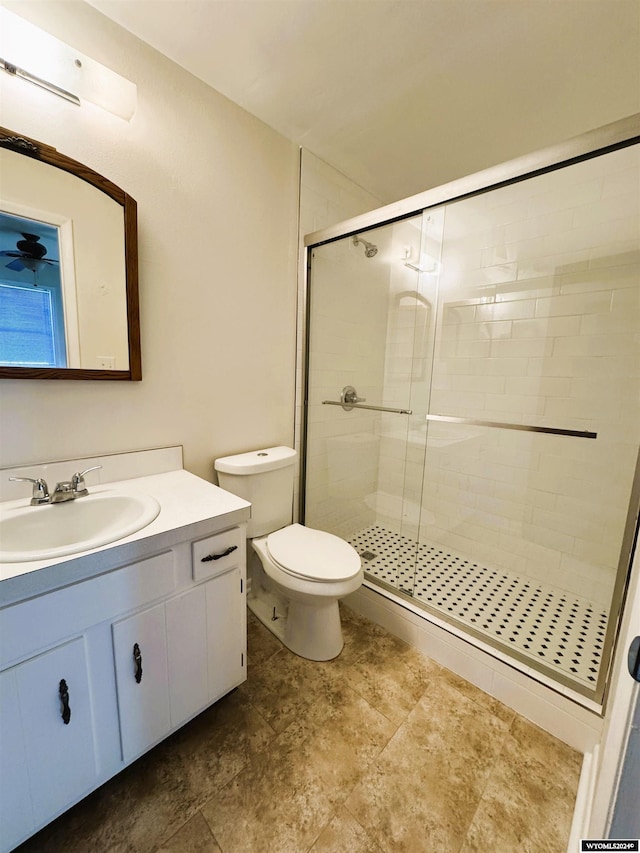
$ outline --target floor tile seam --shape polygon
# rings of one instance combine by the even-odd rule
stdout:
[[[347,797],[342,805],[342,806],[356,824],[360,827],[367,839],[371,841],[376,847],[382,853],[382,849],[376,838],[373,836],[361,822],[357,816],[349,807],[347,803]],[[360,782],[360,780],[353,788],[349,795],[350,796]]]
[[[374,705],[361,693],[355,688],[353,688],[358,695],[374,710],[383,717],[390,723],[396,727],[396,728],[393,734],[395,735],[395,733],[404,720],[400,723],[399,723]]]
[[[382,719],[391,724],[397,726],[395,722],[387,717],[382,711],[377,708],[351,684],[347,683],[344,687],[365,703],[369,709]],[[286,734],[291,728],[299,722],[297,718],[293,718],[282,731],[275,732],[275,736],[268,743],[267,748],[269,749],[273,746],[275,741]],[[321,729],[329,723],[331,723],[330,714],[327,714],[327,717],[322,720],[316,720],[309,729],[308,736],[312,736],[315,730]],[[377,751],[376,757],[388,742],[388,738],[383,746]]]
[[[317,835],[310,846],[304,851],[300,851],[300,853],[313,853],[313,850],[316,846],[322,834],[325,830],[331,823],[334,818],[337,817],[337,810],[332,813],[332,814],[327,822],[319,830]]]
[[[458,853],[465,846],[470,830],[481,807],[485,799],[485,795],[492,781],[497,773],[500,760],[505,752],[506,748],[507,739],[511,733],[511,728],[513,721],[505,731],[504,731],[500,748],[497,752],[486,775],[485,781],[481,791],[478,796],[475,808],[471,814],[463,835],[461,836],[460,843],[456,851],[451,851],[451,853]]]
[[[232,853],[232,851],[225,851],[220,842],[217,838],[210,823],[209,822],[203,810],[204,807],[200,807],[199,811],[203,818],[214,841],[222,853]]]
[[[226,784],[236,778],[248,765],[252,763],[252,759],[256,756],[261,755],[271,749],[273,742],[279,734],[264,716],[256,705],[249,698],[247,701],[252,710],[256,713],[262,722],[267,726],[271,733],[271,737],[260,747],[252,752],[250,756],[244,760],[242,767],[217,790],[219,791],[227,785]]]
[[[461,696],[473,703],[476,707],[492,716],[500,722],[505,724],[506,728],[505,731],[510,733],[513,722],[519,714],[511,709],[511,717],[508,722],[496,713],[488,706],[481,701],[475,698],[456,686],[453,682],[449,681],[448,684]],[[482,690],[471,682],[466,680],[459,676],[451,670],[447,670],[445,666],[440,668],[445,672],[448,672],[464,681],[473,688],[479,690],[483,695],[497,702],[491,694]]]
[[[442,666],[413,646],[390,632],[385,630],[381,636],[389,636],[402,643],[407,648],[403,651],[410,653],[418,653],[420,657],[428,661],[435,669],[429,676],[438,676],[442,670]],[[345,669],[338,674],[340,678],[348,678],[348,669],[364,662],[371,650],[367,649],[360,654],[352,661],[345,665]],[[379,713],[383,715],[386,719],[395,724],[395,721],[390,719],[384,712],[375,707],[353,684],[347,681],[347,686],[355,692],[372,708]],[[414,706],[419,702],[430,685],[426,685],[424,689],[416,700]]]
[[[401,638],[386,630],[386,633],[396,641],[400,642],[406,647],[402,651],[411,654],[417,654],[422,660],[427,661],[430,667],[434,667],[428,673],[429,679],[438,678],[442,675],[446,668],[420,650],[416,648]],[[415,700],[412,698],[413,704],[407,714],[411,712],[423,698],[432,685],[429,683],[424,686]],[[353,662],[354,666],[363,661],[368,652],[364,652],[357,660]],[[357,689],[354,685],[348,685],[366,700],[370,706],[375,708]],[[388,719],[387,715],[383,711],[378,711]]]
[[[355,656],[354,659],[343,665],[347,668],[350,667],[355,666],[363,661],[370,652],[372,646],[369,644],[366,649],[364,649]],[[385,636],[391,633],[385,630]]]
[[[213,836],[212,830],[202,812],[202,805],[190,813],[178,828],[168,837],[162,837],[158,846],[158,850],[162,850],[176,838],[185,828],[191,821],[199,815],[204,819],[210,834]],[[214,837],[214,841],[218,842]]]
[[[168,844],[176,835],[184,829],[186,825],[200,813],[202,809],[213,797],[211,797],[204,803],[198,803],[197,797],[189,800],[186,805],[184,811],[181,816],[185,818],[177,829],[173,829],[170,821],[164,825],[163,829],[159,834],[159,847],[162,848]]]
[[[534,766],[539,772],[540,778],[549,778],[550,767],[546,757],[540,758],[536,752],[529,754],[528,762],[530,766]],[[509,728],[509,735],[513,740],[519,756],[523,755],[524,751],[520,745],[519,737],[514,733],[513,728],[518,722],[523,720],[524,722],[537,729],[536,725],[520,715],[516,714],[513,719]],[[560,740],[561,747],[572,750],[580,757],[579,764],[577,771],[578,777],[582,766],[583,754],[568,745]],[[508,741],[509,740],[505,739],[502,750],[498,756],[499,761],[506,752]],[[563,756],[561,760],[564,767],[567,766],[566,760]],[[558,740],[552,735],[548,735],[547,732],[543,733],[553,740]],[[554,760],[553,765],[557,764]]]
[[[381,748],[377,753],[376,758],[377,758],[395,734],[402,723],[398,723],[396,720],[392,719],[380,709],[375,706],[369,699],[358,690],[355,685],[347,683],[347,688],[357,695],[371,710],[395,727],[394,730]]]

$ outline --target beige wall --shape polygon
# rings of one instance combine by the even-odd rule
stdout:
[[[107,176],[138,201],[142,354],[142,383],[3,380],[0,384],[0,465],[9,465],[178,443],[185,445],[185,468],[211,480],[214,457],[259,446],[293,442],[295,367],[296,254],[298,150],[290,142],[83,3],[50,1],[3,4],[138,84],[138,110],[129,123],[88,104],[78,108],[19,81],[9,80],[2,88],[2,123],[11,129],[47,143]]]

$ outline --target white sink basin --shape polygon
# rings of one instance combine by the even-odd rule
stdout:
[[[89,550],[114,542],[140,530],[153,521],[160,512],[160,505],[152,496],[141,494],[126,494],[114,492],[103,492],[57,504],[49,504],[37,507],[27,506],[0,509],[0,563],[45,560]]]

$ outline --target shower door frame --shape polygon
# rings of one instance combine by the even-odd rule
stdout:
[[[306,453],[308,422],[309,378],[309,357],[311,301],[309,295],[311,272],[311,256],[313,249],[371,229],[387,225],[422,214],[425,210],[475,196],[542,175],[640,143],[640,112],[558,144],[439,186],[304,236],[304,271],[303,294],[305,309],[304,346],[302,356],[302,389],[303,399],[300,441],[300,472],[299,517],[304,523],[306,486]],[[633,482],[609,616],[609,624],[602,654],[602,664],[595,689],[584,688],[559,674],[552,679],[559,685],[567,686],[599,704],[604,704],[624,607],[632,563],[640,528],[640,455],[639,451]],[[470,628],[469,635],[479,636]],[[526,661],[530,667],[536,662]],[[548,677],[547,667],[542,670]],[[401,599],[402,594],[394,590]]]

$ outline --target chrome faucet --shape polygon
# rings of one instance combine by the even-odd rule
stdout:
[[[91,471],[102,468],[102,465],[97,465],[84,470],[85,471],[73,473],[71,480],[58,482],[51,497],[51,503],[58,503],[73,500],[79,497],[83,497],[89,494],[84,480],[84,476]]]
[[[85,475],[90,472],[102,468],[102,465],[97,465],[84,470],[85,471],[74,473],[71,481],[75,495],[75,497],[83,497],[89,495],[84,479]]]
[[[40,477],[36,479],[25,477],[10,477],[9,481],[31,482],[33,486],[32,497],[30,503],[33,506],[66,502],[89,494],[84,478],[87,473],[102,468],[101,464],[73,474],[71,480],[58,482],[52,494],[50,494],[46,481]]]
[[[40,478],[35,479],[26,477],[9,477],[9,481],[30,482],[33,484],[32,497],[30,503],[31,506],[36,506],[50,503],[51,499],[46,481],[44,479]]]

